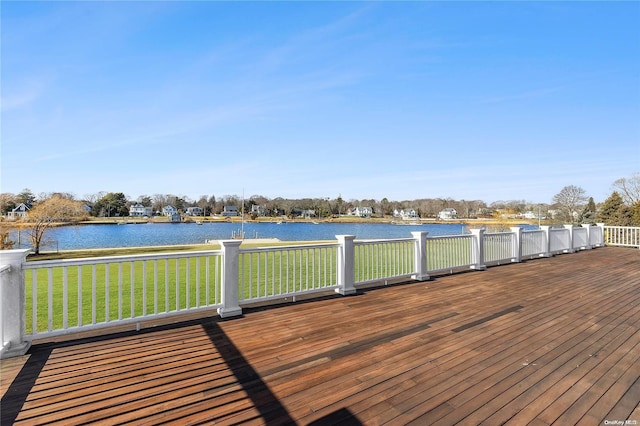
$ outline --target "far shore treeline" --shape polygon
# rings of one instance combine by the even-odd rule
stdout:
[[[42,193],[36,196],[28,187],[17,194],[7,193],[0,194],[0,211],[3,221],[25,217],[14,211],[19,207],[30,211],[45,201],[53,198],[76,202],[87,217],[104,218],[139,216],[153,217],[166,215],[166,207],[171,206],[180,216],[223,216],[229,207],[252,217],[325,218],[335,218],[349,215],[370,218],[391,218],[410,214],[417,219],[442,218],[440,213],[447,209],[457,219],[495,218],[512,219],[520,218],[535,219],[546,219],[566,223],[614,222],[621,225],[640,225],[640,173],[635,173],[632,177],[619,179],[612,183],[612,194],[605,200],[594,201],[582,188],[573,185],[562,188],[548,204],[533,203],[522,200],[496,201],[489,204],[482,200],[456,200],[449,198],[423,198],[399,201],[386,199],[343,199],[341,195],[334,197],[287,199],[279,197],[274,198],[258,195],[243,197],[236,195],[203,195],[196,200],[185,196],[166,194],[142,195],[132,198],[121,192],[100,192],[79,197],[69,193]],[[131,214],[133,206],[145,207],[145,215]],[[66,210],[72,209],[72,205],[67,205]]]

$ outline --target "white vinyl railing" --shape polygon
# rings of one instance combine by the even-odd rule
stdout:
[[[603,237],[605,244],[613,246],[636,247],[640,248],[640,227],[607,226],[603,226]]]
[[[242,250],[239,255],[239,298],[240,302],[261,301],[288,296],[294,297],[297,295],[321,291],[337,289],[336,270],[336,244],[310,245],[271,248],[261,248]]]
[[[26,283],[25,292],[27,301],[25,330],[28,336],[45,337],[85,330],[167,316],[202,309],[220,306],[221,251],[200,252],[123,256],[51,261],[28,262],[23,265]]]
[[[572,249],[577,250],[585,249],[590,246],[588,229],[583,227],[584,228],[572,228]]]
[[[593,247],[603,244],[607,244],[607,242],[604,238],[604,230],[605,228],[601,223],[600,226],[593,226],[589,227],[589,245]],[[640,228],[637,229],[640,231]]]
[[[570,229],[566,228],[552,228],[548,230],[549,252],[552,254],[566,253],[571,251],[573,246],[572,241]]]
[[[412,232],[412,238],[383,240],[355,240],[355,236],[337,235],[338,243],[242,249],[240,240],[221,240],[221,250],[26,262],[27,250],[0,251],[0,335],[3,357],[24,353],[31,340],[124,324],[133,323],[199,311],[216,312],[222,317],[242,315],[242,307],[257,302],[295,300],[299,295],[330,291],[344,295],[355,294],[358,286],[390,280],[400,281],[404,279],[427,280],[432,275],[470,269],[483,270],[487,265],[518,262],[523,259],[577,251],[603,245],[605,234],[620,236],[625,244],[631,244],[635,234],[602,227],[584,226],[580,228],[565,226],[561,228],[542,227],[537,231],[524,231],[517,226],[504,233],[486,233],[484,229],[473,229],[471,234],[429,237],[426,232]]]
[[[486,265],[495,263],[498,264],[512,261],[518,256],[514,250],[517,243],[515,233],[485,233],[483,239],[484,259],[483,263]]]
[[[457,236],[439,236],[428,239],[426,251],[428,254],[426,260],[426,270],[432,274],[444,271],[452,272],[456,270],[467,269],[475,264],[474,257],[474,237],[471,235],[459,235]]]
[[[416,242],[414,238],[408,239],[375,240],[365,241],[355,241],[354,284],[362,284],[397,278],[409,277],[416,274],[415,261]]]
[[[531,231],[522,231],[521,248],[521,256],[524,258],[531,258],[546,255],[548,252],[547,235],[544,230],[535,230]]]

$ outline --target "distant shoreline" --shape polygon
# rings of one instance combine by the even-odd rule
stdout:
[[[245,218],[244,223],[316,223],[320,224],[327,223],[339,223],[352,224],[356,223],[377,224],[396,224],[400,225],[423,224],[457,224],[471,226],[515,226],[523,224],[538,225],[538,221],[530,219],[499,219],[487,218],[442,220],[433,218],[405,220],[391,217],[379,218],[364,218],[349,216],[315,219],[278,217],[261,217],[254,219]],[[51,226],[109,225],[128,224],[144,224],[149,223],[168,224],[172,223],[167,217],[156,217],[148,219],[133,217],[113,217],[111,218],[99,218],[73,223],[56,223]],[[204,223],[242,223],[241,217],[190,217],[176,224],[193,223],[199,222]],[[23,229],[31,227],[29,222],[15,221],[1,221],[0,229]],[[546,225],[551,224],[548,220],[541,222]]]
[[[249,219],[245,218],[245,223],[332,223],[403,224],[457,224],[472,225],[511,224],[515,225],[520,224],[527,224],[536,225],[538,220],[524,219],[500,219],[486,218],[442,220],[433,218],[405,220],[397,218],[388,217],[382,218],[363,218],[351,216],[339,216],[341,217],[306,219],[302,218],[272,217],[261,217],[254,219]],[[115,224],[124,222],[129,224],[144,223],[171,223],[169,218],[159,217],[149,219],[139,218],[113,218],[107,219],[103,218],[81,222],[78,224]],[[188,218],[179,223],[194,223],[198,222],[207,223],[242,223],[241,217],[193,217],[188,217]]]

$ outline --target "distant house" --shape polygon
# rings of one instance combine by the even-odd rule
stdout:
[[[142,217],[146,216],[148,217],[152,215],[152,213],[153,209],[150,207],[146,207],[141,204],[138,204],[131,206],[129,210],[129,216],[134,217]]]
[[[402,210],[398,211],[399,210],[395,209],[392,216],[401,218],[404,220],[415,219],[419,217],[414,209],[410,209],[406,211]]]
[[[310,219],[316,217],[316,214],[314,210],[310,209],[306,209],[301,211],[300,216],[306,218],[306,219]]]
[[[202,216],[203,214],[203,209],[199,207],[195,206],[196,207],[188,207],[186,210],[185,214],[189,216]]]
[[[261,216],[265,216],[266,214],[266,208],[263,206],[255,204],[254,203],[251,207],[250,215]]]
[[[445,208],[438,213],[438,218],[442,220],[446,220],[457,219],[457,213],[455,209],[451,208]]]
[[[239,216],[238,208],[235,206],[225,206],[223,207],[222,216],[230,217],[231,216]]]
[[[30,207],[23,203],[21,203],[18,205],[12,210],[7,214],[7,218],[11,220],[14,220],[27,217]]]
[[[403,212],[402,218],[405,220],[412,219],[416,219],[418,216],[415,210],[414,209],[410,209],[405,212]]]
[[[486,208],[480,208],[477,214],[477,217],[488,218],[490,218],[494,216],[494,211],[490,209]]]
[[[372,213],[372,208],[370,207],[357,207],[352,211],[352,215],[359,216],[357,217],[367,218],[371,217]]]
[[[178,213],[177,209],[173,206],[169,205],[165,206],[164,206],[162,210],[162,215],[168,217],[172,217],[173,215]]]
[[[549,209],[547,213],[550,218],[554,219],[558,218],[562,218],[565,214],[562,210],[558,209]],[[578,212],[574,211],[571,215],[576,221],[579,216]]]

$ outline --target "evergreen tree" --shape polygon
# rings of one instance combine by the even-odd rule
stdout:
[[[16,204],[23,203],[29,207],[33,206],[35,202],[36,198],[32,191],[28,188],[24,188],[20,193],[16,195]]]
[[[94,206],[93,211],[95,214],[103,217],[115,217],[119,216],[124,217],[129,215],[129,210],[126,205],[127,201],[126,196],[122,193],[108,193],[97,201]]]
[[[632,226],[640,226],[640,201],[638,201],[631,207],[632,211]]]
[[[633,209],[630,207],[623,204],[618,210],[616,216],[615,225],[622,226],[633,226]]]
[[[590,197],[587,204],[584,209],[582,213],[580,218],[580,222],[586,224],[592,224],[592,225],[596,223],[596,206],[592,196]]]
[[[598,221],[603,222],[607,225],[620,226],[630,226],[633,222],[633,209],[625,205],[622,198],[618,192],[614,191],[608,199],[604,202],[598,215]]]
[[[208,207],[211,214],[212,214],[215,212],[219,212],[219,210],[216,210],[217,204],[216,198],[215,195],[211,195],[208,200]]]
[[[151,207],[153,204],[152,198],[149,196],[145,195],[138,197],[138,202],[142,205],[146,207]]]

